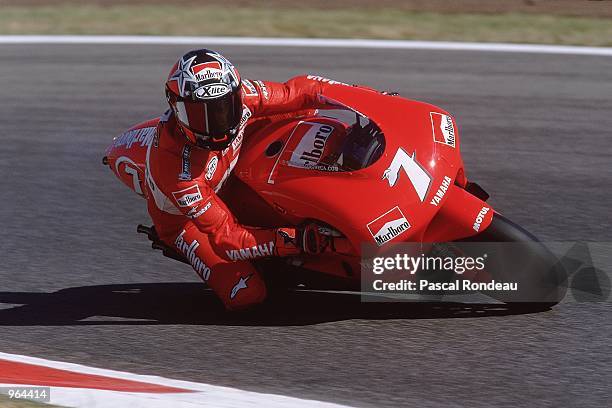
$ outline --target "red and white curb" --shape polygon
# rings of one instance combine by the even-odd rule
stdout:
[[[90,367],[82,365],[12,354],[0,353],[0,387],[22,386],[41,386],[50,387],[50,404],[69,407],[105,408],[128,407],[164,408],[170,406],[174,408],[185,407],[203,407],[234,408],[259,406],[269,408],[291,407],[304,408],[308,407],[331,408],[347,407],[341,405],[311,400],[300,399],[281,395],[266,394],[207,384],[177,380]]]

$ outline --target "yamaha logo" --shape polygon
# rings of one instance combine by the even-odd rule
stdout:
[[[217,98],[225,95],[230,92],[230,88],[227,84],[219,83],[211,84],[205,85],[195,90],[194,94],[197,98],[202,99],[208,99]]]

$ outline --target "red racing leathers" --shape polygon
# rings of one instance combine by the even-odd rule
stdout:
[[[263,301],[266,296],[266,288],[261,277],[249,261],[260,257],[293,255],[301,252],[286,237],[286,231],[290,235],[296,231],[254,228],[240,225],[216,194],[230,174],[238,159],[245,130],[254,120],[270,116],[320,107],[318,96],[326,86],[347,86],[318,76],[300,76],[283,83],[242,80],[243,111],[238,134],[232,145],[222,151],[213,151],[192,146],[180,132],[173,114],[169,110],[160,120],[157,137],[147,150],[146,163],[146,183],[148,190],[148,209],[160,238],[169,245],[173,246],[187,258],[197,273],[216,293],[228,309],[240,309]]]

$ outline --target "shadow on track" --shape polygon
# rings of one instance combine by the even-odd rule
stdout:
[[[358,294],[299,291],[286,293],[264,307],[251,312],[238,314],[225,312],[220,302],[212,292],[199,283],[146,283],[114,285],[74,287],[51,293],[27,292],[0,292],[0,303],[14,304],[14,307],[0,310],[0,326],[126,325],[156,325],[175,324],[198,325],[237,325],[262,326],[305,325],[352,319],[380,320],[394,319],[453,318],[497,316],[528,313],[530,311],[504,305],[448,303],[362,303]]]

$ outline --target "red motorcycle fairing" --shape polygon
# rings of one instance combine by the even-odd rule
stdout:
[[[439,242],[456,240],[474,235],[487,228],[492,219],[493,210],[483,201],[464,190],[467,182],[460,153],[460,139],[453,118],[445,111],[435,106],[398,97],[371,93],[352,87],[339,87],[328,91],[322,96],[335,108],[352,109],[353,114],[372,120],[384,135],[385,147],[382,156],[364,168],[350,171],[343,170],[340,162],[338,171],[329,168],[335,164],[323,160],[307,166],[295,165],[295,158],[305,157],[300,147],[313,145],[317,132],[307,130],[318,124],[331,124],[322,109],[315,117],[286,120],[261,129],[246,140],[234,173],[256,191],[272,206],[283,212],[288,221],[297,224],[307,219],[317,219],[333,226],[346,235],[359,255],[361,243],[376,243],[381,247],[390,242]],[[283,145],[275,155],[265,155],[275,143]],[[305,156],[317,159],[319,152]],[[319,145],[329,150],[327,144]],[[344,123],[343,129],[351,129]]]
[[[146,199],[147,191],[145,187],[145,173],[146,153],[148,145],[153,142],[156,135],[156,129],[160,118],[155,118],[139,124],[113,139],[113,142],[106,151],[105,158],[109,166],[115,175],[126,185],[140,196]]]

